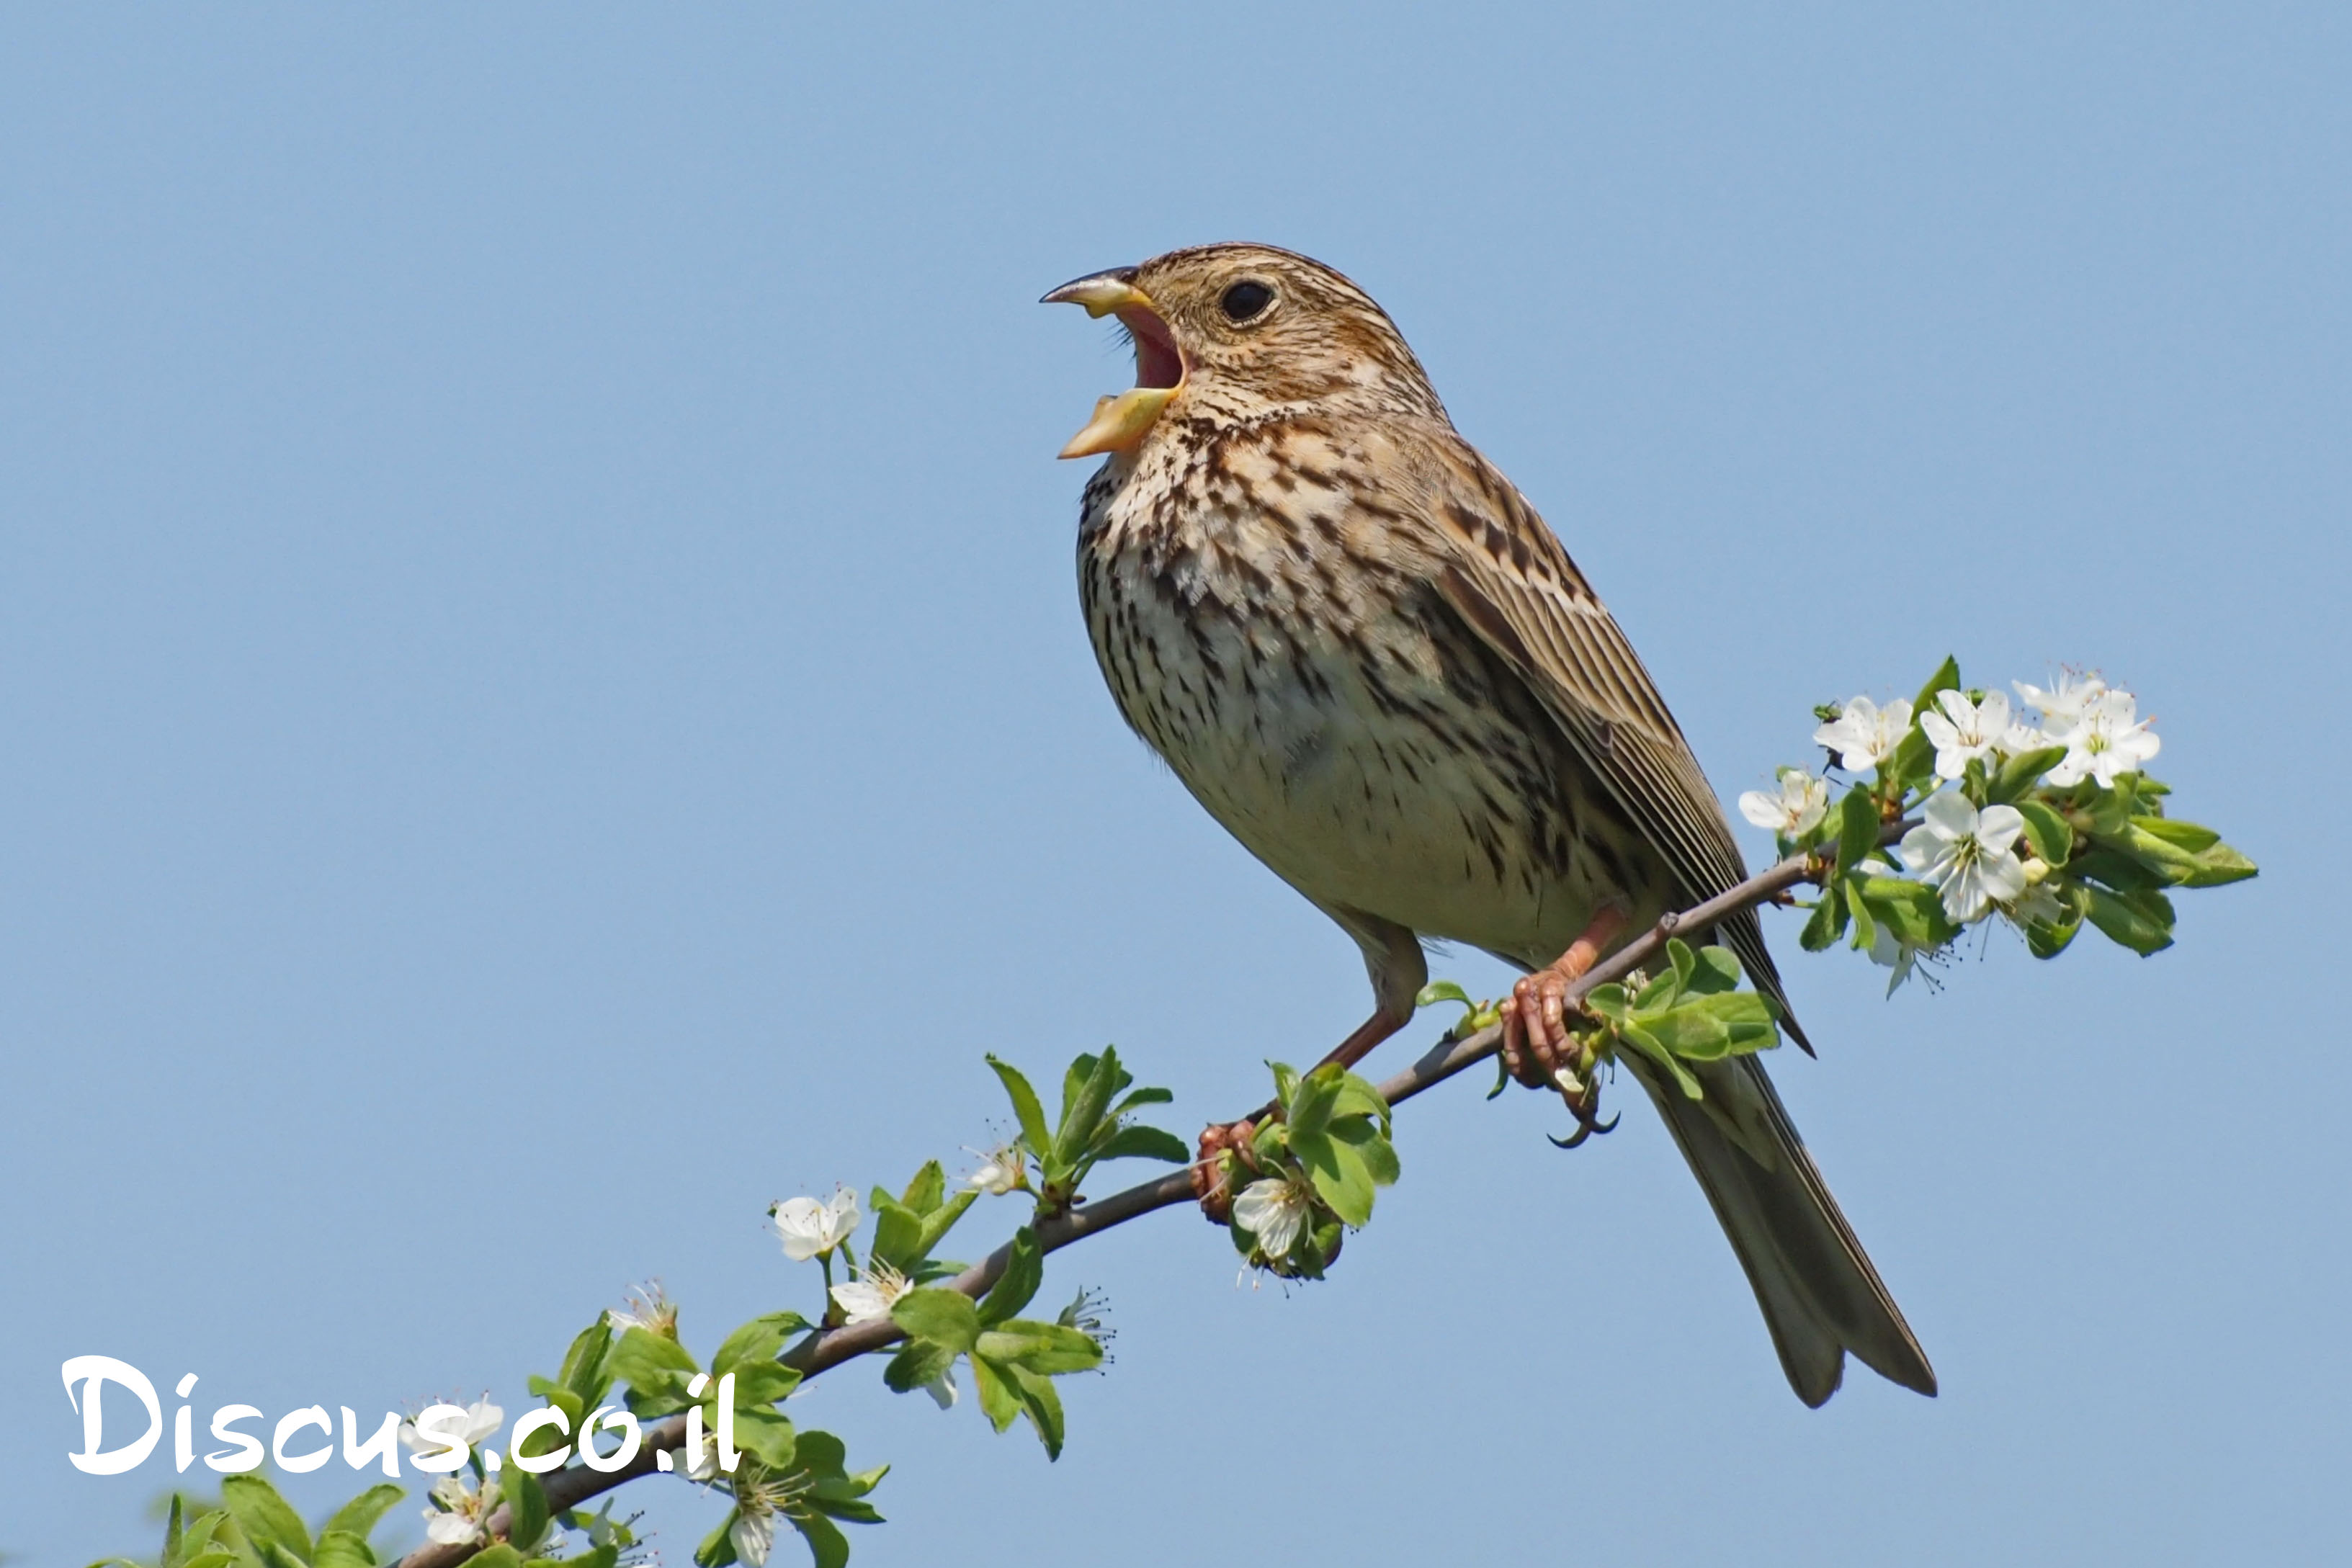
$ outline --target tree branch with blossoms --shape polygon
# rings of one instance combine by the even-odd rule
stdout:
[[[764,1567],[782,1527],[798,1531],[820,1568],[839,1568],[850,1552],[841,1524],[880,1521],[869,1498],[887,1467],[850,1471],[841,1438],[793,1422],[783,1402],[812,1377],[887,1352],[883,1382],[953,1407],[966,1385],[996,1431],[1025,1419],[1055,1458],[1066,1436],[1056,1378],[1101,1367],[1107,1332],[1085,1291],[1049,1319],[1023,1316],[1043,1287],[1045,1257],[1143,1215],[1195,1200],[1199,1176],[1233,1194],[1229,1234],[1245,1266],[1288,1279],[1322,1279],[1400,1172],[1392,1110],[1499,1051],[1496,1008],[1441,979],[1423,989],[1420,1005],[1461,1004],[1465,1014],[1418,1061],[1378,1085],[1329,1063],[1305,1073],[1275,1062],[1276,1108],[1201,1172],[1184,1167],[1090,1202],[1082,1194],[1098,1166],[1134,1157],[1187,1166],[1188,1146],[1139,1114],[1171,1096],[1135,1083],[1113,1048],[1079,1056],[1065,1071],[1055,1117],[1023,1071],[990,1056],[1019,1131],[952,1192],[936,1159],[900,1190],[792,1198],[771,1207],[772,1224],[788,1260],[819,1264],[818,1316],[779,1309],[736,1327],[702,1364],[679,1338],[677,1306],[655,1291],[600,1315],[571,1343],[554,1376],[529,1380],[541,1406],[514,1424],[504,1454],[483,1445],[504,1423],[496,1406],[432,1406],[400,1431],[416,1469],[437,1474],[425,1512],[428,1540],[398,1568],[515,1568],[558,1562],[612,1568],[643,1555],[630,1519],[585,1505],[649,1474],[676,1473],[724,1500],[727,1511],[693,1553],[700,1568]],[[1778,1046],[1774,1004],[1748,988],[1727,951],[1695,942],[1739,909],[1790,902],[1809,911],[1800,944],[1810,952],[1844,943],[1894,969],[1889,992],[1972,925],[1998,918],[2018,928],[2036,957],[2055,958],[2087,926],[2144,956],[2172,945],[2173,892],[2247,879],[2256,868],[2210,831],[2168,815],[2168,789],[2144,771],[2159,746],[2131,695],[2088,675],[2003,692],[1964,688],[1949,659],[1913,699],[1880,706],[1866,696],[1817,710],[1822,769],[1781,768],[1777,789],[1742,795],[1742,816],[1774,833],[1781,860],[1759,874],[1633,936],[1567,988],[1577,1050],[1555,1075],[1585,1138],[1598,1086],[1629,1050],[1653,1061],[1692,1099],[1704,1095],[1691,1065]],[[221,1509],[189,1516],[173,1498],[161,1568],[375,1568],[368,1536],[403,1489],[372,1486],[310,1533],[267,1480],[238,1474],[225,1481]],[[983,1195],[1031,1199],[1013,1237],[971,1266],[936,1254]]]

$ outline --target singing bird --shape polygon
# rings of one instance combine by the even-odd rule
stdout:
[[[1426,977],[1424,939],[1475,944],[1525,972],[1505,1007],[1506,1060],[1525,1082],[1544,1083],[1567,1046],[1559,993],[1615,941],[1742,881],[1745,865],[1718,801],[1640,659],[1561,544],[1518,490],[1457,433],[1416,358],[1383,309],[1345,276],[1307,257],[1267,246],[1220,243],[1077,278],[1044,297],[1117,318],[1133,341],[1138,385],[1102,402],[1062,456],[1108,455],[1084,489],[1077,549],[1081,600],[1095,653],[1121,713],[1223,827],[1359,943],[1375,997],[1372,1016],[1331,1054],[1350,1064],[1408,1021]],[[1895,1383],[1932,1396],[1937,1385],[1927,1358],[1835,1203],[1756,1057],[1694,1065],[1705,1095],[1691,1101],[1636,1053],[1622,1062],[1648,1092],[1713,1206],[1753,1289],[1790,1385],[1812,1406],[1838,1388],[1848,1352]],[[1717,930],[1759,990],[1787,1007],[1752,909]]]

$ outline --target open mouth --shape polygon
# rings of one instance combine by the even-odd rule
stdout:
[[[1134,346],[1137,384],[1127,392],[1099,399],[1091,421],[1058,454],[1066,458],[1127,450],[1139,445],[1167,405],[1181,392],[1185,376],[1184,359],[1167,324],[1146,294],[1134,285],[1134,269],[1118,269],[1078,278],[1046,294],[1044,301],[1082,304],[1092,318],[1115,315]]]

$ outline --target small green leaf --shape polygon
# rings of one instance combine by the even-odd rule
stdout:
[[[838,1528],[823,1513],[803,1510],[788,1513],[787,1517],[802,1536],[811,1552],[816,1568],[845,1568],[850,1557],[849,1544]]]
[[[1115,1051],[1108,1046],[1099,1058],[1091,1059],[1091,1067],[1077,1082],[1076,1090],[1066,1097],[1062,1121],[1052,1146],[1052,1157],[1062,1169],[1073,1168],[1090,1145],[1114,1095],[1122,1088],[1127,1077],[1119,1069]]]
[[[919,1216],[928,1214],[939,1207],[945,1197],[945,1173],[940,1163],[934,1158],[921,1166],[911,1180],[899,1200],[903,1207]]]
[[[2058,810],[2038,799],[2019,801],[2016,808],[2024,819],[2026,835],[2036,855],[2054,868],[2065,865],[2072,852],[2073,830]]]
[[[1883,820],[1876,797],[1866,788],[1859,785],[1849,790],[1840,804],[1838,868],[1849,872],[1859,866],[1864,859],[1878,847]]]
[[[1336,1063],[1325,1063],[1302,1079],[1288,1105],[1285,1118],[1296,1134],[1321,1133],[1327,1126],[1337,1103],[1343,1070]]]
[[[803,1315],[787,1310],[758,1316],[743,1323],[727,1336],[712,1358],[713,1377],[740,1372],[751,1366],[773,1362],[789,1336],[811,1326]]]
[[[979,1190],[967,1186],[940,1204],[925,1216],[910,1264],[914,1261],[927,1260],[944,1236],[971,1206],[980,1195]]]
[[[1110,1115],[1117,1119],[1141,1106],[1173,1103],[1173,1092],[1166,1088],[1147,1086],[1134,1090],[1121,1097],[1111,1108]]]
[[[1415,998],[1415,1009],[1423,1009],[1443,1002],[1456,1002],[1467,1008],[1475,1008],[1475,1002],[1458,983],[1449,979],[1440,979],[1424,986]]]
[[[465,1560],[468,1568],[520,1568],[524,1560],[519,1551],[509,1543],[501,1542],[488,1547]]]
[[[1872,876],[1860,880],[1859,906],[1869,914],[1875,925],[1886,927],[1897,942],[1923,950],[1934,950],[1955,938],[1959,931],[1944,908],[1937,890],[1926,883],[1891,877]]]
[[[2063,759],[2069,747],[2063,746],[2034,748],[2010,758],[1990,779],[1987,787],[1987,804],[2019,803],[2032,789],[2042,775]]]
[[[249,1543],[258,1552],[273,1542],[286,1550],[299,1562],[308,1562],[311,1550],[310,1536],[299,1517],[268,1480],[254,1473],[226,1476],[222,1484],[222,1503]]]
[[[1192,1151],[1174,1134],[1155,1126],[1134,1124],[1118,1128],[1103,1144],[1096,1156],[1099,1160],[1141,1157],[1176,1164],[1187,1163],[1192,1156]]]
[[[386,1511],[407,1495],[404,1488],[387,1482],[373,1486],[342,1505],[321,1527],[321,1534],[340,1531],[355,1535],[365,1541]]]
[[[1369,1117],[1349,1116],[1333,1122],[1328,1135],[1355,1148],[1376,1186],[1392,1186],[1402,1173],[1393,1145]]]
[[[1059,1396],[1049,1377],[1018,1365],[1006,1364],[999,1370],[1014,1388],[1022,1406],[1046,1450],[1049,1460],[1058,1459],[1064,1442],[1064,1413]]]
[[[902,1295],[891,1308],[892,1320],[908,1334],[949,1345],[968,1353],[982,1327],[976,1305],[958,1291],[935,1288],[920,1288]]]
[[[784,1470],[792,1468],[798,1458],[799,1437],[793,1422],[779,1411],[765,1406],[748,1409],[738,1406],[734,1419],[736,1445],[772,1469]]]
[[[1583,998],[1583,1006],[1588,1011],[1614,1024],[1622,1024],[1628,1015],[1631,1004],[1625,987],[1615,982],[1609,982],[1593,988]]]
[[[1033,1228],[1024,1226],[1013,1237],[1006,1269],[976,1308],[980,1324],[993,1324],[1015,1316],[1035,1294],[1043,1280],[1043,1253]]]
[[[1351,1071],[1341,1074],[1332,1113],[1335,1123],[1339,1119],[1354,1115],[1369,1115],[1385,1128],[1390,1123],[1390,1108],[1375,1084]]]
[[[1376,1186],[1365,1160],[1356,1148],[1322,1132],[1307,1133],[1293,1128],[1290,1149],[1305,1167],[1318,1196],[1347,1226],[1360,1228],[1369,1222],[1373,1207]]]
[[[1819,899],[1801,935],[1801,948],[1815,952],[1826,950],[1843,934],[1848,921],[1843,883],[1833,880],[1823,886]]]
[[[1020,1413],[1020,1399],[1013,1385],[999,1371],[983,1360],[976,1358],[970,1363],[978,1403],[995,1430],[1002,1433]]]
[[[1275,1079],[1276,1100],[1286,1108],[1297,1096],[1300,1076],[1289,1064],[1277,1061],[1267,1062]]]
[[[984,1059],[1000,1079],[1009,1096],[1023,1138],[1031,1149],[1042,1157],[1051,1150],[1052,1145],[1038,1097],[1024,1076],[1016,1069],[991,1054]]]
[[[885,1385],[894,1391],[901,1394],[923,1387],[949,1373],[961,1354],[951,1347],[930,1341],[918,1339],[908,1342],[886,1366],[884,1375]]]
[[[1711,995],[1736,990],[1743,978],[1743,972],[1737,957],[1726,946],[1709,946],[1697,950],[1692,977],[1686,984],[1689,990],[1699,995]]]
[[[515,1466],[502,1472],[501,1490],[510,1512],[509,1539],[527,1548],[537,1545],[549,1520],[549,1508],[538,1477]]]
[[[975,1354],[998,1364],[1016,1364],[1043,1375],[1055,1375],[1097,1369],[1103,1359],[1102,1346],[1090,1336],[1075,1327],[1026,1320],[1013,1320],[982,1333],[975,1346]]]
[[[2153,890],[2114,894],[2099,887],[2087,888],[2087,917],[2093,925],[2112,940],[2146,956],[2172,945],[2173,914],[2168,901],[2161,892]]]
[[[870,1205],[876,1215],[876,1227],[869,1257],[902,1270],[916,1260],[915,1250],[919,1245],[923,1218],[904,1207],[877,1186],[871,1194]]]
[[[732,1527],[740,1517],[740,1510],[731,1508],[717,1527],[705,1537],[693,1553],[693,1561],[701,1568],[724,1568],[740,1561],[731,1539]]]
[[[604,1367],[614,1336],[608,1322],[601,1314],[596,1321],[580,1333],[568,1347],[555,1382],[577,1394],[583,1406],[591,1408],[603,1401],[611,1381]]]
[[[1703,1090],[1698,1081],[1674,1052],[1641,1025],[1629,1020],[1618,1029],[1618,1036],[1655,1063],[1664,1069],[1687,1098],[1696,1100],[1703,1099]]]

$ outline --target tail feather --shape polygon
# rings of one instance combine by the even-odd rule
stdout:
[[[1649,1092],[1706,1193],[1751,1284],[1791,1386],[1807,1406],[1819,1406],[1840,1386],[1845,1352],[1897,1384],[1931,1396],[1937,1391],[1934,1371],[1805,1149],[1760,1062],[1749,1056],[1696,1067],[1706,1098],[1693,1102],[1638,1053],[1620,1057]]]

